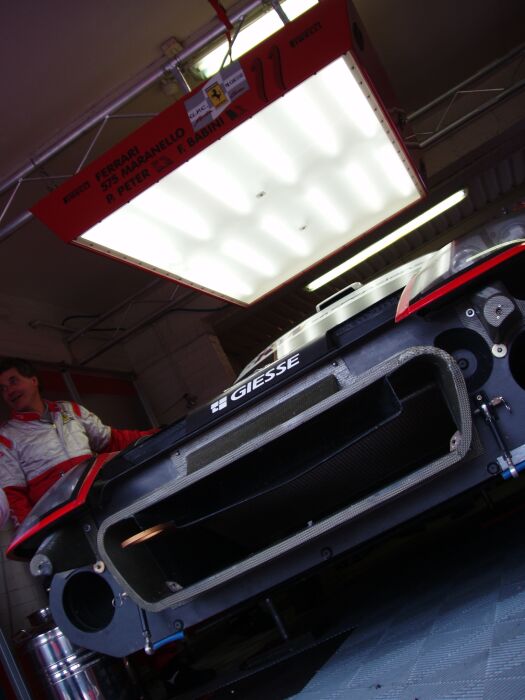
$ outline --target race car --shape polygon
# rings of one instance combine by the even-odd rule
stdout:
[[[361,286],[354,285],[319,305],[315,313],[256,357],[227,391],[159,432],[115,455],[101,455],[78,465],[48,491],[15,534],[7,555],[29,561],[33,575],[50,577],[50,605],[55,622],[74,644],[106,654],[123,657],[144,648],[148,654],[178,639],[205,622],[227,616],[241,606],[268,598],[268,592],[286,585],[442,503],[492,480],[516,480],[525,466],[525,362],[525,214],[519,212],[488,223],[468,235]]]

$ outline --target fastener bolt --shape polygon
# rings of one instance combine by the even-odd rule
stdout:
[[[332,557],[333,553],[332,549],[329,547],[323,547],[321,551],[321,557],[326,560],[330,559]]]
[[[492,346],[492,354],[496,357],[501,358],[505,357],[507,353],[507,349],[506,345],[502,344],[496,344]]]

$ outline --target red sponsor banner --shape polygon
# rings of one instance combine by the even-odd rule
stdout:
[[[324,0],[252,50],[236,62],[152,119],[33,206],[32,213],[67,243],[78,237],[211,144],[334,60],[352,49],[352,31],[356,38],[356,45],[352,52],[364,72],[370,74],[377,84],[379,68],[372,49],[358,26],[351,7],[346,0]]]

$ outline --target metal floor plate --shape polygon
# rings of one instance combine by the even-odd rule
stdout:
[[[361,599],[350,605],[352,621],[357,627],[293,700],[505,700],[525,700],[525,543],[523,535],[524,512],[515,517],[493,525],[458,533],[444,541],[436,541],[433,551],[418,549],[408,561],[400,561],[397,570],[385,571],[381,581],[376,581]]]

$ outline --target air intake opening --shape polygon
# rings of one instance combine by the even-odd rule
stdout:
[[[456,361],[465,379],[468,390],[472,392],[479,388],[488,380],[493,368],[494,359],[487,344],[481,335],[471,329],[459,328],[453,328],[445,331],[436,337],[434,341],[435,346],[447,351]]]
[[[123,577],[147,603],[155,603],[179,590],[192,586],[298,535],[308,538],[309,528],[432,462],[450,454],[452,437],[458,431],[457,388],[449,371],[445,373],[432,356],[423,355],[411,360],[386,376],[381,377],[356,393],[339,392],[289,422],[288,431],[269,431],[266,440],[235,452],[230,463],[161,501],[109,527],[104,536],[106,552]],[[156,534],[150,537],[132,537],[137,533],[150,531]]]
[[[111,623],[115,610],[113,604],[114,594],[111,587],[103,578],[96,574],[84,571],[71,576],[65,584],[63,592],[63,607],[66,614],[73,625],[85,632],[98,632],[104,629]]]

